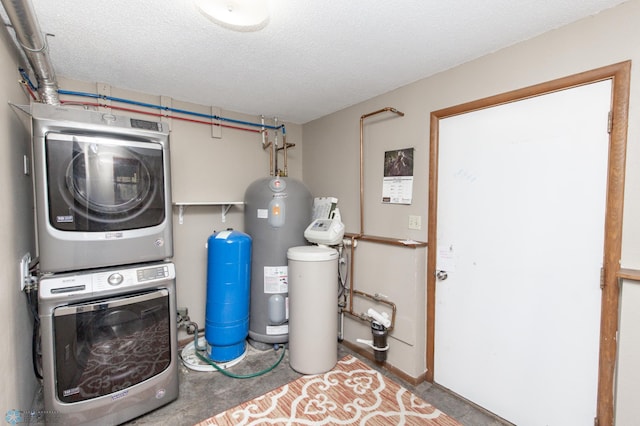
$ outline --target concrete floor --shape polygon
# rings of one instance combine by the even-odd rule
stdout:
[[[189,369],[180,364],[180,394],[177,400],[157,410],[126,423],[128,425],[192,425],[243,402],[264,394],[301,376],[288,365],[288,351],[279,365],[271,371],[261,376],[245,379],[237,379],[228,377],[219,372],[202,372]],[[342,345],[338,345],[338,359],[349,354],[357,357],[449,415],[466,426],[503,426],[511,423],[502,421],[439,387],[428,383],[422,383],[414,387],[356,354]],[[273,350],[261,351],[249,347],[246,358],[228,370],[238,375],[247,375],[267,369],[277,362],[282,352]]]

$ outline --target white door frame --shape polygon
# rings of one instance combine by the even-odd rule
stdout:
[[[605,222],[605,238],[603,250],[603,268],[598,380],[597,418],[600,425],[614,425],[614,377],[616,361],[619,293],[618,276],[620,268],[626,151],[631,62],[627,61],[567,77],[436,111],[431,113],[430,137],[428,226],[427,289],[427,350],[426,357],[427,367],[426,380],[434,382],[435,349],[434,344],[435,323],[437,231],[437,211],[439,120],[449,117],[574,87],[608,79],[612,79],[612,109],[610,131],[607,194]]]

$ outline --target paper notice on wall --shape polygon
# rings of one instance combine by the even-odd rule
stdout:
[[[382,199],[382,203],[395,204],[412,204],[412,195],[413,177],[385,177],[383,182]]]
[[[287,266],[278,266],[274,267],[264,266],[264,294],[275,294],[288,293],[288,270]]]
[[[454,249],[452,244],[444,244],[442,245],[438,245],[437,252],[436,265],[436,269],[440,271],[452,272],[455,271],[455,256]]]
[[[412,204],[413,172],[413,167],[414,149],[412,148],[398,150],[385,152],[384,165],[384,173],[382,193],[382,202],[389,204]]]

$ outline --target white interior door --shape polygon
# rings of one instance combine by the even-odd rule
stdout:
[[[608,148],[607,120],[611,102],[611,81],[607,80],[440,120],[437,230],[438,254],[437,269],[447,270],[448,279],[437,282],[434,357],[434,378],[436,382],[518,425],[590,425],[596,415],[600,306],[600,271],[603,255]]]

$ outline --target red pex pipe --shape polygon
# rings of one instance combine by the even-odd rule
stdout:
[[[202,120],[195,119],[171,115],[167,115],[160,113],[145,111],[131,108],[108,105],[103,105],[103,104],[87,102],[69,101],[62,100],[60,104],[70,104],[86,106],[101,107],[117,110],[153,116],[163,118],[168,118],[180,120],[199,124],[203,124],[213,126],[217,126],[250,132],[257,133],[261,133],[263,130],[246,128],[242,127],[218,123],[213,123]]]

